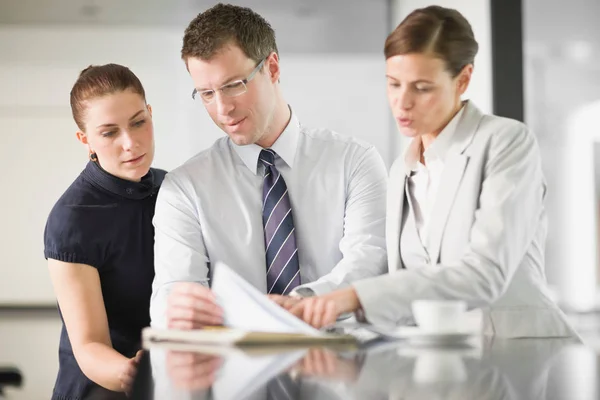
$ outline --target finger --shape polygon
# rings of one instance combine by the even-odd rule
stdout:
[[[128,398],[129,397],[131,389],[131,386],[129,386],[123,383],[121,383],[121,389],[125,394]]]
[[[205,361],[207,362],[200,363],[190,366],[183,366],[169,369],[169,373],[174,382],[177,382],[179,386],[183,386],[188,387],[206,383],[207,382],[212,382],[217,371],[221,364],[222,360],[216,357],[212,357],[212,359]]]
[[[316,360],[316,354],[318,351],[318,349],[310,349],[306,357],[305,358],[304,372],[309,375],[313,375],[316,374],[316,370],[315,365],[317,361]]]
[[[167,318],[169,322],[174,321],[189,321],[195,324],[193,326],[200,325],[200,326],[207,325],[220,325],[223,323],[223,319],[221,315],[216,315],[212,313],[208,312],[204,309],[196,307],[170,307],[167,311]]]
[[[201,329],[204,325],[201,323],[195,321],[181,320],[169,320],[168,323],[168,327],[169,329],[180,330],[186,330]]]
[[[323,353],[324,352],[319,349],[315,354],[314,361],[315,359],[315,373],[319,376],[324,376],[326,373],[325,363]]]
[[[291,314],[298,318],[302,320],[304,320],[304,315],[305,301],[300,301],[288,310]]]
[[[317,299],[315,302],[312,320],[312,325],[317,328],[320,328],[321,326],[322,317],[324,312],[325,306],[324,301],[321,299]]]
[[[321,356],[322,357],[324,373],[328,376],[332,376],[335,374],[336,370],[336,364],[337,356],[333,353],[327,349],[323,349]]]
[[[185,318],[169,318],[168,321],[169,328],[178,329],[201,329],[205,327],[212,326],[222,326],[222,324],[218,323],[219,320],[209,316],[205,315],[197,315],[193,319]]]
[[[126,375],[121,378],[121,383],[122,387],[127,388],[131,387],[132,383],[133,383],[134,377],[129,375]]]
[[[284,302],[283,304],[283,308],[284,308],[287,310],[289,310],[301,301],[301,299],[292,297],[287,297]]]
[[[304,300],[305,303],[303,315],[303,320],[307,323],[312,325],[312,320],[314,308],[314,303],[315,299],[310,298],[312,299],[308,299]]]
[[[190,391],[195,390],[206,389],[213,385],[216,379],[216,373],[211,373],[206,375],[200,376],[194,376],[184,379],[173,379],[174,384],[176,388],[183,389]]]
[[[133,358],[133,361],[137,364],[139,364],[144,353],[144,350],[138,350]]]
[[[284,304],[286,299],[285,298],[284,296],[273,294],[267,295],[267,297],[272,301],[281,306],[282,305]]]
[[[167,354],[167,364],[169,368],[186,367],[191,367],[197,364],[202,364],[207,363],[220,358],[213,355],[204,354],[200,353],[184,352],[178,352],[172,351]]]
[[[137,370],[135,369],[128,369],[122,373],[121,378],[120,376],[121,381],[126,381],[131,380],[135,377]]]
[[[324,326],[332,325],[336,323],[338,315],[335,305],[336,304],[332,301],[328,301],[325,308],[324,314],[324,318],[323,322]]]
[[[137,371],[137,365],[133,359],[129,359],[127,363],[127,364],[123,370],[123,373],[128,374]]]
[[[178,282],[171,287],[170,295],[180,295],[194,297],[201,300],[206,300],[216,302],[216,298],[213,292],[208,288],[196,282]]]
[[[215,301],[208,299],[201,299],[187,295],[177,295],[169,296],[168,305],[168,309],[174,309],[178,308],[185,309],[190,309],[202,311],[204,313],[212,315],[216,317],[221,317],[223,313],[222,309]]]

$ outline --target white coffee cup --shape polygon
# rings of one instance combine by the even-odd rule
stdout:
[[[425,332],[436,333],[450,333],[459,331],[463,328],[462,323],[463,317],[467,307],[466,302],[457,300],[416,300],[412,302],[412,310],[415,321],[421,330]]]

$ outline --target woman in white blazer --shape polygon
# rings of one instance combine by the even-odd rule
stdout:
[[[521,122],[482,113],[471,101],[462,101],[461,96],[468,88],[478,47],[469,22],[456,10],[432,6],[411,13],[388,37],[385,44],[387,92],[391,109],[401,133],[413,139],[406,153],[396,160],[390,171],[387,207],[387,243],[389,274],[359,281],[346,288],[323,296],[304,299],[288,308],[298,316],[317,327],[332,323],[342,312],[361,311],[369,322],[383,325],[400,324],[411,318],[411,302],[417,299],[465,300],[470,308],[482,308],[484,333],[501,337],[567,337],[576,335],[548,293],[544,268],[544,253],[547,230],[547,222],[544,204],[546,185],[542,172],[539,151],[534,134]]]

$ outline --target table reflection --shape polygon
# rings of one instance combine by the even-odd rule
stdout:
[[[562,391],[556,387],[570,387],[569,374],[554,374],[552,384],[556,388],[548,392],[549,375],[556,365],[556,359],[568,360],[570,352],[585,352],[595,354],[590,349],[566,339],[484,340],[459,346],[447,347],[418,347],[402,341],[377,343],[357,348],[259,348],[211,347],[176,345],[155,345],[150,347],[142,360],[147,368],[141,368],[134,384],[133,398],[176,399],[382,399],[555,399]],[[584,384],[595,388],[595,376]],[[578,385],[581,386],[581,378],[578,374]]]

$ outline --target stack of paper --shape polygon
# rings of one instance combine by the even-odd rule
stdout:
[[[187,331],[173,330],[160,330],[152,328],[146,328],[143,332],[144,342],[161,341],[176,341],[196,343],[230,344],[245,345],[268,344],[299,344],[355,342],[355,338],[348,335],[335,335],[322,332],[311,327],[272,301],[242,278],[226,265],[222,263],[217,263],[214,270],[212,289],[218,303],[223,310],[224,322],[224,328],[211,328]]]

